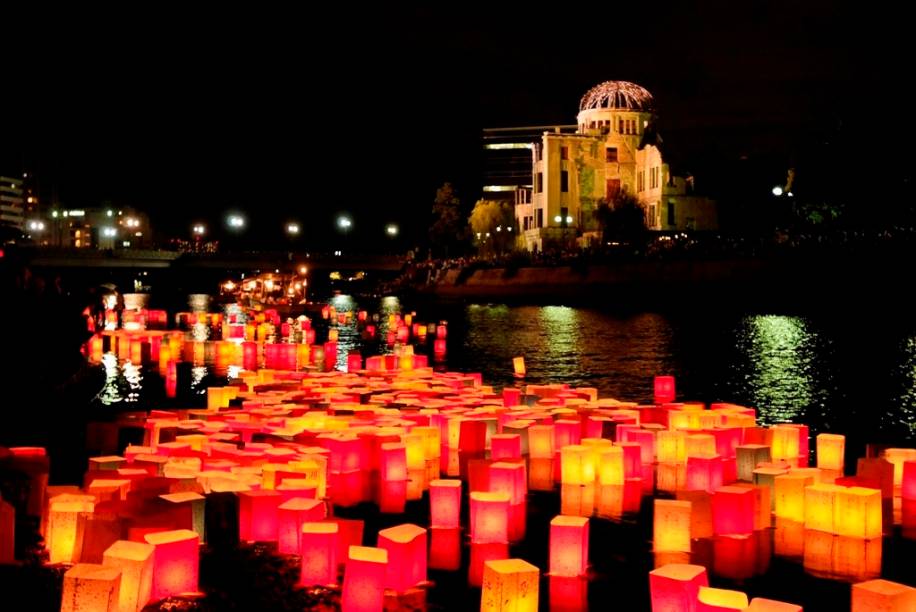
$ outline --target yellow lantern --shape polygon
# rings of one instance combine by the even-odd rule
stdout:
[[[840,535],[862,538],[873,538],[882,536],[882,517],[881,494],[880,490],[861,487],[843,487],[836,492],[834,522],[836,533]]]
[[[121,612],[138,612],[143,609],[150,599],[153,573],[153,559],[154,547],[146,543],[119,540],[113,544],[103,553],[103,565],[116,568],[121,571],[119,602]]]
[[[539,595],[539,568],[520,559],[490,560],[484,563],[483,584],[481,599],[481,612],[537,612]]]
[[[653,550],[657,552],[672,551],[691,553],[691,511],[692,505],[690,501],[654,499]]]
[[[776,476],[774,480],[774,512],[777,517],[800,522],[805,522],[805,488],[813,483],[813,478],[809,475],[790,472],[789,473]]]
[[[120,569],[97,564],[76,564],[65,573],[64,577],[63,594],[60,612],[119,612],[119,596],[121,577]]]
[[[818,435],[816,439],[817,467],[821,469],[843,471],[844,469],[844,458],[845,436],[834,434],[824,433]]]

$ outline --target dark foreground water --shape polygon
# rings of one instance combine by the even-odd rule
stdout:
[[[435,366],[483,373],[485,383],[499,386],[554,382],[598,388],[601,396],[650,403],[653,375],[674,374],[679,400],[726,401],[756,407],[762,424],[789,421],[809,424],[812,437],[824,431],[847,435],[847,466],[853,466],[870,443],[913,447],[916,403],[916,323],[899,315],[838,313],[762,312],[669,307],[662,312],[635,312],[596,307],[514,306],[491,304],[403,304],[392,298],[360,304],[343,295],[334,300],[338,311],[361,309],[380,313],[417,311],[415,320],[426,322],[448,321],[447,357]],[[911,562],[916,546],[896,530],[876,544],[851,541],[813,542],[786,526],[759,533],[752,541],[698,540],[690,560],[709,566],[713,585],[803,604],[806,610],[843,610],[849,607],[849,583],[874,575],[877,566],[882,577],[916,585],[916,570]],[[657,562],[652,552],[651,496],[640,506],[613,518],[596,518],[591,521],[591,576],[584,596],[591,609],[648,610],[648,573]],[[114,411],[202,405],[207,384],[220,384],[235,371],[217,369],[209,362],[189,368],[176,399],[165,398],[162,381],[155,369],[122,364],[107,356],[108,383],[96,406]],[[510,552],[546,568],[548,523],[562,507],[558,487],[554,492],[535,491],[529,496],[528,537]],[[467,610],[479,607],[479,590],[468,588],[466,576],[472,550],[461,542],[461,571],[429,571],[436,586],[428,593],[432,609]],[[412,520],[426,525],[426,501],[409,503],[406,516],[379,514],[376,509],[363,506],[340,513],[366,519],[367,545],[377,529]],[[360,349],[367,355],[393,350],[380,340],[363,342],[355,322],[339,327],[339,365],[344,365],[347,351]],[[524,356],[528,371],[524,381],[512,377],[512,357]],[[548,609],[549,580],[541,582],[542,609]],[[432,353],[432,339],[415,347],[417,352]],[[817,546],[830,548],[826,558],[811,556]],[[206,586],[217,590],[238,588],[217,582]],[[316,320],[320,341],[328,326]],[[754,554],[754,564],[738,563]]]

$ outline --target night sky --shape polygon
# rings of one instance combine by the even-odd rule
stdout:
[[[330,10],[301,7],[292,12],[253,4],[240,9],[214,4],[207,8],[157,6],[153,9],[14,15],[3,25],[4,83],[0,92],[0,172],[35,171],[44,203],[53,199],[70,208],[107,202],[147,210],[160,232],[187,235],[192,220],[205,220],[216,230],[229,208],[246,212],[252,237],[281,237],[282,223],[290,217],[304,221],[306,243],[336,235],[332,219],[345,210],[355,218],[352,239],[381,240],[386,221],[424,233],[437,186],[452,180],[468,208],[480,194],[480,132],[481,128],[574,122],[580,96],[597,82],[613,79],[636,81],[654,93],[667,154],[677,168],[693,171],[700,186],[717,196],[734,187],[736,165],[749,162],[761,189],[784,179],[787,167],[795,166],[812,194],[843,175],[844,193],[856,192],[863,177],[887,168],[891,193],[910,180],[910,127],[895,107],[908,86],[895,64],[907,56],[906,18],[887,20],[880,4],[849,11],[820,2],[688,2],[623,6],[619,3],[539,5],[530,3],[496,9],[364,7],[347,3]],[[855,173],[834,172],[836,163],[854,163]],[[895,155],[873,155],[874,146],[888,147]]]

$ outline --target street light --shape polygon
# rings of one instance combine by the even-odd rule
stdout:
[[[289,235],[294,236],[300,234],[300,225],[295,222],[291,222],[286,224],[286,231]]]
[[[343,215],[338,218],[338,225],[345,233],[352,225],[352,221],[346,216]]]
[[[227,222],[230,228],[237,229],[242,229],[245,225],[245,219],[240,215],[236,214],[228,215]]]
[[[203,236],[206,232],[206,227],[202,224],[196,224],[192,227],[192,231],[195,236]]]
[[[777,185],[778,186],[773,187],[772,192],[774,196],[778,197],[783,195],[783,189],[782,187]]]
[[[398,235],[399,229],[397,225],[395,224],[388,224],[385,230],[387,234],[388,235],[393,237]]]

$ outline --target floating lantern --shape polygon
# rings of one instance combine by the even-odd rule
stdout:
[[[698,596],[700,588],[708,586],[708,579],[706,568],[702,566],[685,564],[669,564],[653,570],[649,574],[651,603],[653,612],[691,612],[696,610]]]
[[[51,498],[49,503],[46,545],[49,552],[49,563],[71,563],[73,559],[76,535],[78,516],[81,512],[93,512],[95,504],[95,497],[91,495],[85,495],[64,494]]]
[[[339,528],[336,523],[326,522],[304,522],[301,527],[301,542],[300,546],[301,562],[301,571],[299,584],[303,586],[322,585],[331,585],[337,583],[338,568],[337,555],[339,532]]]
[[[575,420],[557,420],[554,424],[554,430],[555,436],[554,445],[555,449],[561,449],[565,446],[572,445],[579,445],[582,435],[582,427],[579,421]]]
[[[520,559],[489,560],[484,564],[483,577],[483,587],[481,597],[481,612],[537,612],[539,593],[539,568]]]
[[[121,576],[120,569],[97,564],[81,564],[73,565],[64,575],[61,612],[119,612],[119,595]]]
[[[432,528],[454,529],[460,527],[461,480],[434,480],[429,483],[430,513],[430,524]]]
[[[350,612],[377,612],[383,609],[384,595],[384,585],[388,563],[387,551],[383,549],[359,546],[350,546],[348,553],[341,598],[341,608]]]
[[[551,575],[562,576],[581,576],[586,573],[588,562],[588,518],[579,516],[567,516],[559,515],[550,522],[550,552],[549,571]]]
[[[838,535],[869,539],[882,536],[882,513],[881,494],[880,490],[861,487],[844,487],[836,492],[835,501],[834,528]]]
[[[643,464],[651,464],[655,462],[656,458],[656,432],[648,429],[638,429],[629,431],[627,435],[628,441],[639,445],[640,451],[640,462]]]
[[[712,456],[688,456],[687,462],[686,481],[686,488],[689,490],[701,490],[711,493],[723,485],[723,468],[721,458],[717,455]]]
[[[199,554],[199,537],[196,532],[189,530],[177,530],[146,534],[144,539],[155,548],[153,559],[153,574],[151,600],[157,600],[185,592],[194,592],[198,590]]]
[[[347,372],[357,372],[362,370],[362,357],[360,353],[356,352],[350,352],[347,357]]]
[[[754,471],[760,463],[767,463],[771,461],[769,446],[757,444],[744,444],[736,447],[737,479],[743,481],[750,482],[754,482]]]
[[[853,584],[852,589],[851,612],[908,612],[916,609],[916,588],[902,584],[882,579],[877,579]]]
[[[712,456],[717,454],[716,441],[714,436],[709,434],[695,434],[691,435],[687,435],[685,443],[687,457],[705,457]]]
[[[806,529],[813,529],[834,534],[835,506],[836,495],[845,488],[836,485],[815,483],[805,487],[804,524]]]
[[[753,598],[750,602],[747,612],[803,612],[802,606],[790,603],[774,600],[762,598]]]
[[[277,517],[278,507],[283,501],[282,495],[278,491],[269,490],[239,491],[239,538],[244,541],[276,541],[278,536]]]
[[[327,512],[325,500],[301,498],[293,498],[279,505],[277,510],[278,524],[278,549],[279,553],[299,554],[302,534],[302,524],[320,521],[326,517]]]
[[[407,458],[406,448],[404,444],[389,442],[381,444],[379,458],[380,476],[383,481],[406,481],[408,477]]]
[[[902,476],[901,497],[905,500],[916,500],[916,461],[904,461],[902,469]]]
[[[553,459],[555,452],[554,442],[555,438],[554,425],[532,425],[527,428],[528,434],[528,450],[529,458],[538,458]]]
[[[525,364],[524,357],[519,356],[513,358],[513,373],[515,377],[520,378],[525,377],[526,373],[526,368]]]
[[[775,425],[769,429],[772,436],[771,453],[773,461],[782,460],[790,462],[790,464],[795,465],[798,459],[800,450],[799,443],[799,429],[790,425]]]
[[[491,437],[491,459],[495,460],[506,459],[513,459],[521,457],[521,435],[517,434],[496,434]]]
[[[121,612],[140,612],[150,599],[152,584],[154,547],[147,543],[119,540],[110,546],[103,554],[103,565],[119,569],[121,573],[121,579],[118,599]]]
[[[828,470],[836,470],[840,472],[844,471],[844,458],[845,436],[834,434],[823,433],[818,435],[816,439],[817,465],[818,468]]]
[[[744,611],[748,606],[748,599],[745,593],[738,591],[701,586],[698,591],[696,612],[725,612],[729,610],[737,610]]]
[[[470,535],[472,543],[502,543],[508,541],[508,518],[510,497],[508,493],[484,492],[470,492]]]
[[[683,431],[673,430],[664,430],[658,432],[656,438],[657,460],[661,463],[685,463],[687,458],[686,443],[686,435]]]
[[[594,454],[588,446],[578,445],[569,445],[560,448],[561,462],[561,484],[579,485],[594,484],[596,477],[596,467]]]
[[[676,397],[675,388],[675,376],[656,376],[654,379],[654,404],[662,404],[674,402]]]
[[[388,563],[385,582],[385,588],[389,588],[401,593],[426,581],[427,571],[427,530],[418,526],[408,523],[378,531],[378,548],[386,550],[388,555]]]
[[[777,517],[799,522],[805,522],[805,488],[813,483],[813,477],[809,475],[790,472],[789,473],[775,476],[774,483],[774,513]]]
[[[754,491],[743,487],[724,486],[719,488],[714,492],[712,500],[713,522],[713,530],[716,535],[738,535],[750,533],[754,530],[755,515],[754,508]]]
[[[390,514],[403,514],[407,503],[410,480],[402,480],[400,481],[384,481],[379,485],[378,494],[378,504],[380,512]],[[415,492],[411,490],[411,499],[415,499]]]
[[[598,452],[598,481],[600,485],[623,485],[626,477],[624,461],[624,449],[620,446],[608,446],[601,448]]]

